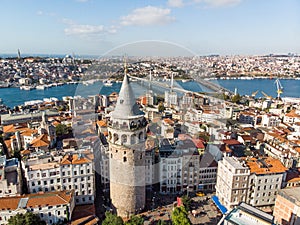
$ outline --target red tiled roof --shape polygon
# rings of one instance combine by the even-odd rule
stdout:
[[[202,140],[198,139],[192,139],[193,143],[195,144],[198,149],[204,149],[205,147]]]
[[[46,134],[42,134],[42,135],[32,141],[31,144],[32,147],[42,147],[49,146],[50,143],[48,139],[48,135]]]
[[[25,198],[29,198],[25,207],[28,208],[32,207],[32,208],[48,206],[52,206],[65,204],[70,203],[71,200],[73,196],[73,192],[71,191],[56,191],[58,192],[39,193],[35,194],[31,194],[20,196],[10,197],[6,197],[0,198],[0,210],[14,210],[18,208],[18,206],[20,199]]]
[[[224,142],[222,143],[229,145],[238,145],[242,144],[238,141],[234,139],[227,139],[222,141]]]

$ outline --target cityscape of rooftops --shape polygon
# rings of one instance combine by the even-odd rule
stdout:
[[[0,224],[17,225],[208,225],[253,225],[258,224],[295,225],[300,223],[300,48],[299,44],[300,4],[297,0],[274,0],[270,1],[248,0],[169,0],[139,1],[65,0],[39,1],[3,0],[1,6],[2,30],[0,56]]]

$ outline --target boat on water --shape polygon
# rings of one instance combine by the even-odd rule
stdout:
[[[35,88],[32,86],[27,86],[23,85],[25,86],[20,86],[20,90],[27,90],[29,91]]]
[[[46,85],[37,85],[36,88],[38,90],[43,90],[49,87]]]
[[[113,84],[112,80],[106,79],[108,80],[104,80],[103,82],[104,86],[112,86]]]

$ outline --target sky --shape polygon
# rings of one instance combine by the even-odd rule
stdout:
[[[201,55],[215,54],[226,55],[257,55],[273,53],[300,53],[300,0],[294,0],[145,0],[1,0],[0,15],[1,32],[0,37],[0,54],[6,54],[17,53],[18,48],[24,54],[64,54],[87,55],[103,55],[111,53],[121,53],[127,51],[131,54],[141,55],[154,54],[160,55],[165,53],[177,55],[182,53]]]

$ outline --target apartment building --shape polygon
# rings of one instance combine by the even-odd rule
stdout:
[[[234,157],[224,157],[223,160],[218,162],[218,168],[216,188],[216,194],[221,202],[227,209],[231,209],[238,205],[241,202],[246,202],[248,193],[248,182],[250,174],[250,171],[245,162],[238,159]]]
[[[94,198],[95,186],[94,182],[93,157],[91,153],[88,152],[84,153],[78,153],[74,154],[70,153],[66,155],[62,158],[60,162],[50,162],[48,163],[31,165],[26,168],[25,177],[26,175],[29,190],[31,193],[55,191],[66,190],[74,190],[75,200],[76,205],[83,204],[91,204],[94,202]]]
[[[251,175],[249,177],[249,193],[247,201],[251,205],[256,207],[260,207],[270,205],[274,205],[276,197],[278,190],[282,188],[282,184],[285,179],[286,175],[287,168],[277,159],[270,157],[262,158],[259,159],[255,158],[251,158],[246,161],[246,163],[250,170]]]
[[[200,155],[196,146],[192,140],[188,139],[179,141],[172,143],[167,139],[162,139],[160,143],[160,149],[159,153],[160,159],[159,168],[160,190],[161,193],[172,193],[193,192],[199,190],[199,178],[201,177],[199,173],[200,169]]]
[[[31,194],[20,196],[10,197],[6,197],[0,198],[0,224],[3,225],[8,224],[9,218],[14,216],[19,213],[31,212],[36,214],[49,225],[56,224],[63,221],[71,219],[72,214],[74,207],[74,193],[71,191],[56,191],[58,192],[41,193]]]
[[[300,224],[300,187],[295,187],[297,188],[286,188],[278,191],[278,195],[277,195],[274,209],[273,214],[275,218],[274,222],[275,224],[292,225]]]
[[[285,180],[287,168],[278,160],[270,157],[260,158],[244,158],[226,157],[218,163],[218,169],[216,189],[216,194],[220,200],[220,201],[227,209],[231,209],[242,201],[256,207],[262,207],[274,205],[276,196],[284,181]]]

